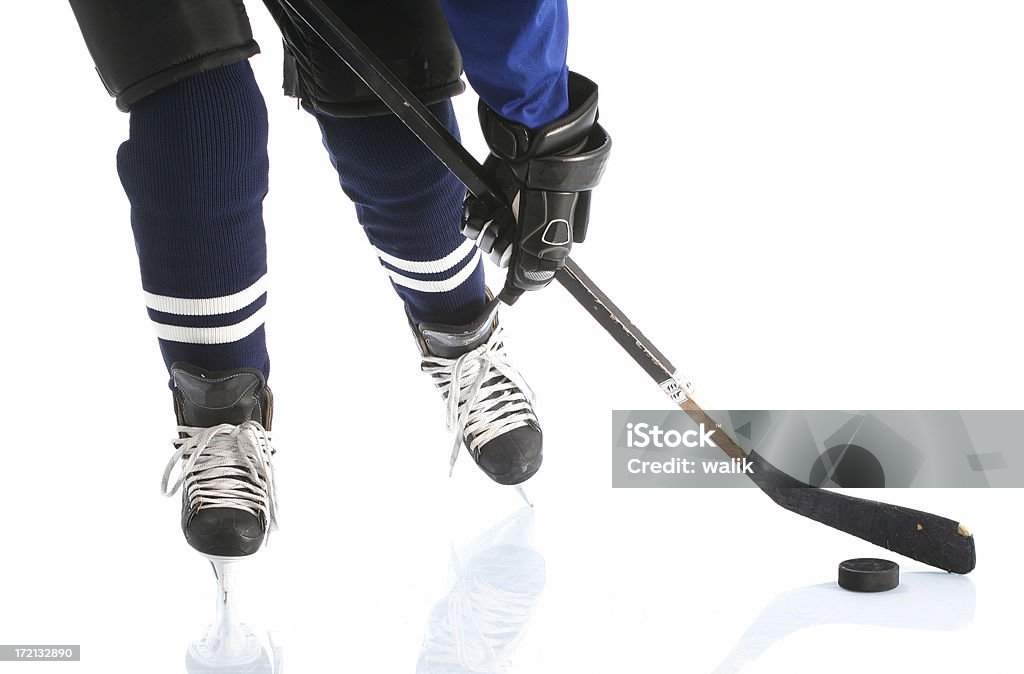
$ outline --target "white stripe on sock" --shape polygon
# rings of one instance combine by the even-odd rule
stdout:
[[[180,315],[196,316],[215,315],[228,313],[242,309],[250,305],[266,291],[266,274],[249,287],[239,292],[226,296],[202,299],[193,299],[172,297],[145,293],[146,305],[151,309],[162,312]]]
[[[399,258],[384,252],[378,248],[374,248],[381,260],[394,267],[408,272],[429,274],[430,273],[443,273],[453,268],[469,254],[471,250],[475,247],[473,241],[466,239],[459,247],[444,257],[436,260],[428,261],[410,261]]]
[[[157,335],[162,340],[194,344],[223,344],[238,341],[250,335],[265,322],[263,315],[265,307],[262,307],[252,315],[239,323],[230,326],[201,328],[193,327],[186,327],[162,324],[154,322]]]
[[[453,276],[447,279],[436,281],[427,281],[409,278],[390,269],[387,269],[389,275],[395,284],[414,290],[422,292],[437,293],[447,292],[453,290],[462,284],[472,275],[480,261],[481,257],[477,254],[471,257],[465,266]]]

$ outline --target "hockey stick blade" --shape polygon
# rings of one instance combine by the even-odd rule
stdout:
[[[907,557],[952,573],[967,574],[975,568],[976,558],[974,538],[966,527],[947,518],[914,509],[856,497],[810,486],[795,479],[779,470],[754,451],[745,456],[753,471],[750,479],[778,505],[790,511]],[[716,442],[723,442],[722,434],[716,432]]]
[[[974,541],[965,528],[944,518],[897,506],[854,498],[799,483],[773,468],[764,470],[761,489],[784,508],[932,566],[957,573],[966,573],[974,568]],[[426,107],[358,38],[322,0],[282,0],[288,10],[307,25],[341,59],[346,63],[387,106],[475,196],[501,201],[501,192],[494,187],[480,164],[433,116]],[[569,259],[555,277],[566,289],[675,402],[696,420],[701,416],[714,423],[686,394],[688,388],[665,357],[582,271],[573,260]],[[783,477],[801,486],[768,485],[772,474],[781,481]],[[726,452],[735,458],[747,456],[733,441],[734,453]]]
[[[907,557],[953,573],[966,574],[975,569],[976,561],[974,538],[963,525],[943,517],[909,508],[854,497],[822,489],[806,486],[794,488],[760,487],[774,502],[788,510]]]
[[[755,452],[745,452],[691,397],[677,404],[694,422],[714,429],[713,440],[730,458],[745,459],[754,472],[749,476],[758,487],[778,505],[792,512],[920,562],[952,573],[967,574],[976,567],[976,555],[974,538],[966,526],[947,518],[905,507],[855,497],[808,485],[781,471]]]

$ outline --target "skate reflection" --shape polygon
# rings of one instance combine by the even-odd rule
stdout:
[[[231,674],[280,674],[283,670],[283,649],[274,642],[273,634],[268,633],[269,653],[259,637],[247,624],[239,622],[235,612],[234,601],[230,586],[231,571],[234,564],[211,561],[218,584],[217,610],[214,623],[208,626],[203,636],[189,645],[186,654],[186,674],[210,673]]]
[[[533,509],[523,508],[485,532],[458,553],[453,553],[452,564],[455,579],[449,594],[435,605],[430,615],[416,670],[417,674],[459,674],[466,673],[489,674],[506,670],[510,657],[520,642],[545,583],[545,560],[541,554],[529,546],[527,541],[533,520]]]
[[[255,633],[245,624],[218,623],[210,626],[202,639],[190,645],[186,654],[186,674],[210,673],[229,674],[278,674],[283,671],[283,650],[274,644],[272,635],[268,634],[268,640],[271,646],[270,653]]]
[[[737,674],[770,647],[790,634],[806,627],[831,624],[851,624],[922,630],[954,631],[966,627],[973,619],[975,611],[975,590],[973,582],[967,577],[938,572],[903,573],[899,588],[885,593],[865,594],[843,590],[835,582],[799,588],[779,595],[766,607],[745,632],[731,652],[715,670],[713,674]]]

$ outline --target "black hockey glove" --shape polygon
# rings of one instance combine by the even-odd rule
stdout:
[[[545,288],[564,265],[573,244],[584,242],[589,215],[590,190],[598,184],[610,151],[611,139],[598,123],[598,90],[596,84],[579,74],[570,72],[568,81],[569,111],[565,116],[543,127],[532,130],[501,117],[481,102],[479,115],[485,139],[492,152],[483,166],[501,189],[509,207],[498,207],[492,200],[466,196],[461,233],[471,239],[501,267],[509,267],[502,299],[510,305],[525,291]]]

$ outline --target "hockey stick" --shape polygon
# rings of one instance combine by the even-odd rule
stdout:
[[[571,259],[555,277],[692,420],[714,429],[715,442],[732,458],[745,459],[754,465],[753,482],[781,507],[926,564],[954,573],[968,573],[975,567],[975,544],[970,532],[957,522],[924,512],[811,487],[783,473],[754,452],[747,453],[687,395],[690,386],[680,378],[672,365]],[[491,184],[481,165],[359,39],[321,0],[282,0],[289,11],[312,30],[363,81],[475,196],[500,202],[501,191]]]

